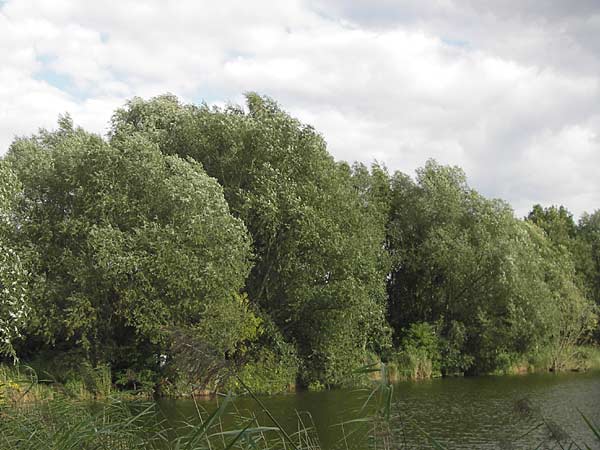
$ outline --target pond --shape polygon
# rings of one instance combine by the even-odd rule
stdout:
[[[395,384],[395,417],[392,424],[395,434],[410,448],[427,448],[427,439],[419,428],[423,429],[439,442],[453,449],[486,449],[535,448],[549,433],[547,427],[542,427],[522,437],[544,418],[550,426],[558,424],[560,430],[579,442],[587,442],[591,448],[600,448],[577,410],[600,424],[600,372],[578,373],[444,378],[418,382],[402,382]],[[312,416],[323,449],[327,450],[353,448],[366,448],[365,429],[349,423],[343,427],[346,433],[356,430],[344,443],[341,422],[361,417],[360,409],[368,393],[360,390],[332,390],[319,392],[303,392],[261,397],[265,405],[290,433],[297,429],[296,411],[306,413],[302,417]],[[159,407],[172,423],[195,416],[196,407],[192,400],[162,400]],[[271,425],[254,400],[243,396],[235,400],[235,406],[242,414],[255,413],[262,425]],[[199,401],[200,406],[210,411],[216,407],[216,399]],[[531,414],[523,414],[525,403],[533,410]],[[553,448],[549,443],[539,448]]]

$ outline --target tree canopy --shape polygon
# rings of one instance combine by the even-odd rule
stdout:
[[[403,174],[397,174],[392,181],[392,208],[387,241],[394,263],[389,286],[390,321],[400,338],[412,323],[427,322],[436,324],[447,349],[459,349],[460,358],[441,362],[443,371],[489,372],[509,365],[553,335],[563,320],[573,320],[587,329],[592,321],[588,305],[575,284],[571,261],[549,245],[544,234],[536,227],[515,219],[510,207],[501,201],[486,199],[468,186],[464,173],[458,168],[445,166],[429,161],[418,173],[415,181]],[[568,317],[558,311],[563,302],[578,310]]]
[[[28,306],[26,299],[26,273],[19,256],[15,249],[14,236],[15,223],[14,218],[14,209],[20,193],[20,184],[16,176],[4,162],[0,160],[0,353],[14,357],[13,341],[19,336],[27,318]]]
[[[236,107],[220,109],[182,105],[173,97],[167,96],[145,101],[136,98],[114,116],[111,142],[118,142],[133,134],[140,134],[155,142],[164,153],[194,159],[221,183],[233,213],[244,221],[252,236],[255,264],[246,282],[247,295],[273,319],[287,340],[296,346],[303,362],[302,381],[340,382],[352,368],[361,365],[366,352],[388,345],[385,321],[385,295],[386,257],[383,251],[385,217],[376,214],[361,194],[348,164],[337,164],[328,153],[322,137],[311,128],[290,117],[272,101],[250,93],[247,97],[247,111]]]
[[[31,304],[34,311],[28,331],[32,339],[57,348],[80,349],[95,361],[108,360],[120,365],[141,353],[130,351],[132,346],[165,347],[168,327],[183,326],[201,330],[216,316],[227,316],[226,310],[245,309],[237,297],[250,268],[250,241],[243,223],[231,215],[219,184],[207,175],[198,163],[162,154],[153,143],[139,135],[108,144],[98,136],[74,128],[68,118],[64,118],[56,132],[43,132],[30,138],[16,140],[5,159],[23,184],[23,196],[14,211],[19,226],[17,232],[20,247],[30,250],[32,271]],[[243,316],[219,324],[228,341],[242,339]],[[222,344],[221,336],[204,333],[206,338]]]
[[[540,354],[547,355],[546,368],[563,370],[596,329],[600,295],[600,213],[585,214],[577,224],[566,207],[535,207],[525,219],[516,218],[510,206],[501,200],[488,199],[469,186],[464,171],[429,160],[413,177],[400,172],[390,174],[385,166],[335,161],[318,131],[290,116],[274,100],[250,93],[244,106],[214,107],[184,104],[170,94],[147,100],[135,98],[114,113],[107,138],[76,128],[68,116],[60,117],[58,129],[16,139],[0,162],[0,353],[31,359],[45,352],[95,364],[110,364],[116,371],[149,370],[157,383],[175,383],[185,369],[203,379],[224,379],[223,370],[232,365],[245,379],[270,391],[295,383],[312,387],[342,385],[364,364],[381,360],[410,367],[414,376],[456,373],[472,374],[508,370]]]

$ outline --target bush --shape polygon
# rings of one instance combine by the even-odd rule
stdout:
[[[254,392],[258,393],[271,394],[288,390],[295,385],[295,379],[297,371],[297,359],[292,349],[284,355],[278,354],[270,349],[262,348],[259,352],[256,359],[246,364],[241,370],[238,375],[249,388]],[[235,379],[231,379],[229,387],[236,391],[241,391],[241,387]]]
[[[444,375],[457,374],[461,374],[468,370],[474,363],[474,357],[463,352],[463,347],[467,336],[465,324],[457,321],[451,321],[449,329],[445,336],[440,339],[441,365],[441,373]]]
[[[405,335],[401,341],[400,350],[396,356],[395,361],[398,365],[398,371],[402,377],[413,379],[423,379],[440,375],[441,360],[440,347],[440,340],[433,325],[425,322],[411,324]]]
[[[296,385],[296,376],[298,372],[299,360],[294,346],[286,342],[274,323],[266,318],[261,324],[256,340],[244,355],[246,360],[240,369],[238,376],[253,392],[270,394],[287,390]],[[236,378],[231,378],[227,387],[237,392],[243,390]]]

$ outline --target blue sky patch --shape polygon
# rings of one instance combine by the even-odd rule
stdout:
[[[54,56],[46,54],[37,55],[37,59],[43,67],[34,74],[33,78],[40,81],[43,81],[77,99],[81,100],[87,97],[86,93],[76,87],[71,76],[58,72],[51,68],[51,64],[55,60]]]
[[[441,40],[446,44],[454,47],[467,48],[470,46],[468,41],[463,40],[446,38],[442,38]]]

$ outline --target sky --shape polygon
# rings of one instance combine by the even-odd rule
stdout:
[[[72,0],[0,0],[0,154],[5,153],[14,137],[33,133],[41,127],[54,128],[59,114],[70,113],[76,123],[93,132],[106,133],[112,112],[134,96],[147,98],[169,92],[186,102],[215,104],[242,103],[244,92],[253,91],[275,98],[287,112],[314,126],[326,139],[329,151],[339,160],[385,163],[389,169],[412,174],[430,158],[465,169],[471,185],[487,196],[507,200],[521,217],[535,204],[564,205],[577,216],[600,208],[600,114],[600,0],[544,1],[522,0],[274,0],[270,1],[126,0],[96,2]]]

